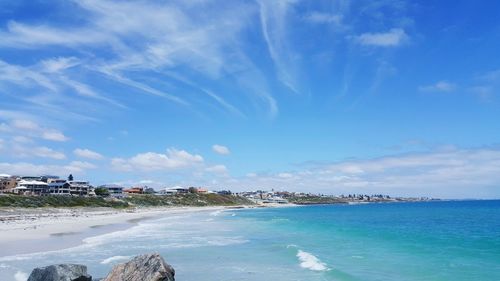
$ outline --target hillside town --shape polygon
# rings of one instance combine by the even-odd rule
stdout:
[[[147,186],[130,186],[128,187],[116,184],[106,184],[95,187],[89,181],[83,180],[75,180],[71,174],[66,178],[52,175],[30,176],[18,176],[14,175],[0,174],[0,195],[13,194],[21,196],[69,196],[115,198],[118,199],[138,195],[173,196],[179,196],[185,194],[208,194],[229,195],[241,197],[245,198],[257,204],[263,205],[268,204],[287,204],[291,203],[304,205],[315,204],[329,204],[342,203],[353,204],[377,202],[425,201],[434,200],[426,197],[417,197],[413,198],[401,197],[394,197],[379,194],[375,195],[353,194],[335,196],[331,195],[316,194],[299,192],[279,191],[272,190],[270,191],[263,190],[236,192],[234,193],[229,190],[213,190],[203,187],[184,187],[180,186],[166,187],[159,189],[154,189]]]

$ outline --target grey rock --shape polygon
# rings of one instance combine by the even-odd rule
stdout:
[[[85,265],[71,264],[61,264],[57,265],[53,265],[39,268],[35,268],[30,275],[28,281],[92,281],[92,277],[87,274],[87,268]]]
[[[116,265],[103,281],[175,281],[175,271],[172,266],[166,263],[162,257],[157,253],[152,253],[134,257],[133,259],[128,262]]]

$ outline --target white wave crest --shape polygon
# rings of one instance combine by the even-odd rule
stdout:
[[[100,262],[102,264],[109,264],[118,261],[127,260],[131,258],[130,256],[112,256],[114,257],[107,258]]]
[[[217,216],[221,214],[222,212],[222,210],[217,210],[212,212],[211,211],[210,216]]]
[[[14,280],[17,281],[26,281],[28,278],[28,274],[24,272],[20,271],[17,271],[14,276]]]
[[[325,263],[321,262],[317,257],[307,252],[300,250],[298,250],[297,256],[300,262],[300,266],[307,269],[315,271],[325,271],[329,270]]]

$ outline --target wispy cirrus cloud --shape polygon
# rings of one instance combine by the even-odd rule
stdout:
[[[7,48],[43,49],[53,46],[73,49],[77,54],[66,58],[59,57],[39,62],[48,73],[64,75],[63,81],[52,81],[44,84],[45,88],[51,87],[50,91],[57,91],[61,83],[72,88],[82,96],[108,101],[118,105],[124,104],[98,94],[99,89],[93,89],[68,73],[70,68],[78,68],[95,71],[104,74],[109,80],[137,89],[141,92],[164,98],[184,106],[193,107],[192,102],[178,94],[176,89],[167,90],[160,85],[140,83],[135,77],[151,71],[160,74],[179,67],[189,69],[186,73],[194,77],[203,76],[205,81],[213,81],[244,69],[260,72],[253,64],[249,64],[245,54],[241,48],[240,32],[250,21],[250,17],[254,15],[255,9],[252,4],[242,2],[210,3],[186,3],[179,1],[168,3],[160,3],[133,1],[119,4],[111,1],[100,1],[89,0],[75,2],[76,8],[84,12],[80,24],[67,26],[32,23],[28,24],[15,21],[10,21],[6,28],[0,31],[2,39],[0,47]],[[240,84],[242,92],[247,92],[249,96],[256,96],[256,101],[267,106],[275,113],[276,102],[269,93],[265,80],[259,83],[259,89],[245,87],[245,83]],[[220,95],[215,94],[210,88],[210,84],[197,82],[199,90],[224,109],[237,114],[241,111]],[[110,52],[106,58],[94,59],[98,55],[97,50],[103,46],[110,46]],[[219,17],[206,17],[194,12],[201,8],[207,11],[218,11]],[[46,77],[42,76],[37,79],[40,85]],[[78,58],[82,53],[86,54],[84,59]],[[123,22],[124,15],[128,21]]]
[[[312,23],[323,24],[330,24],[339,25],[342,23],[343,15],[339,14],[335,14],[322,12],[314,11],[304,16],[304,20],[305,20]]]
[[[494,100],[495,96],[498,96],[497,93],[500,92],[500,69],[493,70],[487,71],[475,77],[473,85],[467,88],[467,91],[477,96],[480,100],[488,102]]]
[[[362,45],[368,46],[385,47],[396,47],[401,45],[408,41],[409,37],[406,33],[402,28],[393,28],[386,32],[372,33],[364,33],[358,36],[354,37],[356,42]]]
[[[276,67],[278,76],[282,83],[294,92],[299,93],[297,71],[297,67],[295,63],[296,57],[293,53],[289,45],[289,40],[286,38],[288,30],[287,23],[287,17],[292,5],[298,1],[291,0],[269,1],[259,0],[260,12],[260,23],[262,27],[262,32],[268,48],[269,53]]]
[[[454,91],[457,87],[456,84],[449,82],[445,80],[443,80],[430,85],[420,86],[418,89],[423,92],[450,92]]]

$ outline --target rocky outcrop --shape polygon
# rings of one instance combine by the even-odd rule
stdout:
[[[92,277],[87,274],[87,268],[85,265],[69,264],[62,264],[58,265],[53,265],[39,268],[35,268],[30,275],[28,281],[91,281]]]
[[[94,280],[105,281],[175,281],[175,269],[164,261],[164,259],[157,253],[152,253],[134,257],[133,259],[128,262],[116,265],[106,278]],[[34,269],[29,277],[28,281],[93,281],[92,277],[87,274],[87,268],[85,265],[71,264],[58,264]]]
[[[121,264],[116,265],[104,280],[102,281],[174,281],[175,269],[164,261],[164,259],[157,253],[150,254],[142,255],[134,257],[131,261]]]

